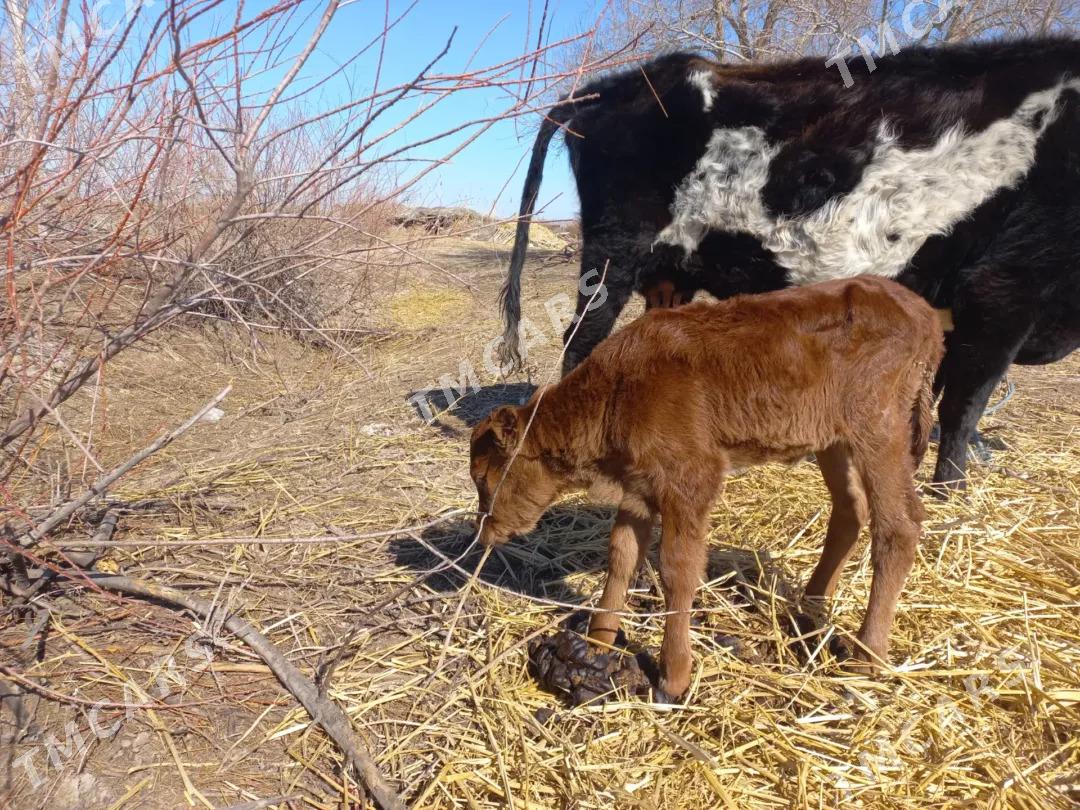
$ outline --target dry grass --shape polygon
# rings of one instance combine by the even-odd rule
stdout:
[[[467,295],[458,288],[434,287],[415,287],[404,290],[391,299],[390,310],[393,321],[399,328],[412,329],[441,326],[464,319],[467,315],[470,301]]]
[[[171,334],[168,347],[119,359],[107,379],[108,421],[99,450],[105,460],[122,459],[154,428],[178,422],[226,381],[235,384],[223,420],[195,431],[128,479],[118,498],[159,498],[151,510],[123,517],[117,540],[146,544],[110,550],[105,566],[189,588],[237,608],[310,673],[357,623],[362,627],[329,688],[414,807],[1049,808],[1075,806],[1080,786],[1080,357],[1042,369],[1015,369],[1016,397],[983,424],[1011,445],[988,467],[974,467],[967,497],[929,503],[927,531],[895,625],[892,672],[876,679],[840,675],[826,656],[804,666],[789,649],[784,607],[810,572],[825,532],[827,496],[813,465],[761,468],[731,481],[712,521],[710,582],[699,594],[698,665],[687,707],[659,708],[637,701],[568,709],[537,688],[526,669],[526,641],[554,627],[568,612],[543,600],[587,603],[599,594],[610,509],[573,499],[556,506],[528,542],[500,548],[473,582],[444,571],[373,615],[370,605],[440,563],[413,535],[350,540],[349,535],[422,523],[447,510],[473,507],[464,427],[501,396],[519,396],[523,388],[494,389],[452,408],[436,427],[422,424],[405,400],[410,393],[458,371],[462,356],[481,366],[481,348],[499,329],[493,304],[501,260],[494,248],[452,265],[476,284],[477,292],[448,292],[434,274],[384,297],[395,336],[359,346],[351,359],[271,334],[254,354],[239,344],[223,354],[196,328]],[[35,663],[23,626],[0,627],[0,646],[34,677],[48,675],[50,689],[89,700],[122,700],[125,681],[149,687],[170,653],[177,667],[163,672],[179,705],[152,718],[138,710],[117,735],[46,771],[47,785],[32,791],[20,769],[13,771],[13,807],[65,807],[64,791],[88,776],[99,795],[93,806],[170,807],[184,804],[184,775],[213,806],[291,795],[294,807],[359,807],[355,785],[343,784],[337,752],[246,650],[209,627],[151,605],[67,590],[50,594],[55,626]],[[865,542],[835,600],[831,621],[841,635],[857,629],[870,584]],[[526,274],[526,314],[545,324],[544,298],[571,290],[572,266]],[[453,558],[468,546],[468,526],[457,517],[420,535],[423,542]],[[41,731],[60,734],[67,719],[86,727],[86,717],[66,705],[41,700],[31,705]],[[739,606],[730,589],[734,572],[765,571],[754,611]],[[170,547],[163,541],[336,536],[335,542],[275,544],[253,542]],[[626,625],[634,641],[658,649],[661,620],[638,617]],[[634,607],[641,615],[661,609],[651,567],[635,592]],[[212,643],[212,666],[182,653],[190,638]],[[554,339],[533,356],[544,376],[556,363]],[[29,736],[15,752],[35,751],[44,771],[43,735]],[[738,658],[715,636],[737,636],[746,647]],[[471,572],[480,556],[474,551],[459,563]]]

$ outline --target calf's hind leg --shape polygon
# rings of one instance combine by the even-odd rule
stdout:
[[[805,596],[811,599],[824,599],[832,596],[837,586],[844,566],[853,553],[861,528],[867,522],[868,508],[867,499],[860,477],[851,460],[848,448],[843,444],[837,444],[816,454],[819,467],[831,497],[832,505],[828,528],[821,557],[805,588]]]
[[[906,435],[898,430],[886,450],[866,458],[859,458],[856,465],[867,491],[870,512],[872,575],[870,595],[863,623],[857,635],[861,647],[854,656],[866,662],[867,668],[872,669],[888,661],[889,635],[896,611],[898,598],[914,562],[923,513],[913,480],[913,465]]]
[[[593,614],[589,628],[589,638],[604,644],[613,644],[619,629],[620,620],[617,612],[623,609],[630,584],[645,558],[652,541],[652,530],[655,519],[652,512],[639,503],[624,501],[619,507],[610,536],[607,579],[599,605],[602,612]]]

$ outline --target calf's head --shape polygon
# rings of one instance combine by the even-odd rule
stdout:
[[[485,545],[500,545],[533,529],[548,506],[561,494],[566,482],[548,467],[526,437],[529,407],[503,406],[495,410],[475,427],[471,438],[470,473],[478,492],[480,519],[480,542]]]

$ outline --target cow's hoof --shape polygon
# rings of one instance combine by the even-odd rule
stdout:
[[[923,485],[922,490],[925,494],[939,501],[943,502],[948,500],[951,492],[943,483],[931,482]]]
[[[1008,443],[999,436],[976,433],[976,439],[980,441],[982,445],[990,450],[997,451],[1003,451],[1011,449]]]
[[[994,452],[1008,450],[1008,445],[998,437],[976,433],[969,444],[968,451],[969,458],[979,464],[988,464],[992,462]]]
[[[646,694],[651,684],[637,656],[628,650],[625,634],[619,632],[612,649],[593,647],[581,632],[563,628],[553,635],[536,639],[529,643],[529,660],[531,672],[542,688],[566,698],[571,705],[602,703],[612,693],[620,690],[637,695]]]
[[[925,485],[925,491],[934,498],[941,501],[947,501],[952,496],[966,491],[966,479],[962,478],[954,478],[941,481],[935,480],[930,483]]]

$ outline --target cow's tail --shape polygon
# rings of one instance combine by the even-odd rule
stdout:
[[[507,277],[501,292],[500,304],[505,326],[502,344],[500,350],[500,359],[504,369],[512,370],[519,369],[522,364],[519,341],[519,326],[521,315],[521,276],[528,246],[530,226],[541,184],[545,159],[551,141],[556,131],[572,117],[574,109],[572,104],[559,104],[547,114],[536,137],[523,189],[515,237]]]

